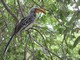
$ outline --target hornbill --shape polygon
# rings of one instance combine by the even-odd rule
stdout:
[[[5,55],[9,47],[10,43],[11,42],[13,37],[21,30],[28,29],[32,27],[36,20],[36,13],[42,12],[45,13],[47,12],[45,10],[41,8],[35,8],[37,7],[33,8],[30,10],[30,11],[28,16],[23,18],[18,24],[17,22],[17,26],[16,24],[14,31],[12,35],[5,48],[4,53]]]

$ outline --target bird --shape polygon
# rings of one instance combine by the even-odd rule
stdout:
[[[21,20],[21,21],[17,23],[14,29],[13,33],[8,42],[4,50],[4,54],[6,54],[9,48],[10,43],[12,40],[12,39],[19,31],[23,30],[27,29],[26,30],[32,27],[34,24],[36,20],[36,14],[40,12],[44,13],[45,15],[46,11],[46,10],[42,8],[34,7],[36,8],[32,8],[29,13],[30,14],[22,19]]]

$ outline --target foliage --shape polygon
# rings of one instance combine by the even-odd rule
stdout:
[[[0,60],[4,59],[3,58],[7,60],[39,60],[79,60],[80,58],[80,44],[79,42],[80,38],[80,10],[79,6],[80,4],[80,0],[5,0],[0,0]],[[41,7],[43,8],[47,11],[44,15],[40,13],[41,14],[37,14],[37,23],[39,24],[35,24],[29,31],[22,31],[17,34],[13,39],[13,40],[10,45],[9,49],[6,56],[3,55],[4,51],[4,49],[11,36],[15,26],[19,20],[20,21],[24,16],[27,16],[30,9],[35,6],[37,7]],[[6,4],[6,5],[4,4],[5,2]],[[8,7],[5,6],[7,5]],[[7,9],[9,8],[10,10]]]

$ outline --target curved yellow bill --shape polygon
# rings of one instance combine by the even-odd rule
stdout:
[[[42,9],[43,8],[39,8],[35,11],[36,13],[43,12],[45,14],[46,14],[46,10]]]

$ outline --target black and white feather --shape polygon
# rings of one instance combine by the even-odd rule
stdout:
[[[5,48],[4,53],[5,54],[6,54],[9,47],[10,43],[11,42],[13,37],[21,30],[27,29],[26,30],[32,27],[33,25],[34,24],[35,24],[36,19],[36,15],[34,11],[35,11],[36,8],[32,8],[34,9],[31,9],[30,14],[26,17],[23,18],[15,27],[14,31],[12,35]]]

